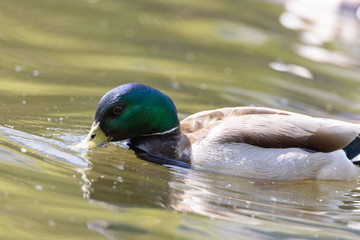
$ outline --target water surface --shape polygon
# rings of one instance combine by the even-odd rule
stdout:
[[[86,153],[69,148],[86,136],[92,122],[97,104],[102,95],[112,88],[128,82],[140,82],[159,89],[169,95],[175,102],[181,119],[197,111],[230,106],[258,106],[273,107],[318,116],[349,120],[359,119],[360,107],[357,41],[352,41],[354,37],[337,37],[322,34],[308,26],[316,26],[316,19],[308,19],[289,4],[285,6],[276,1],[204,1],[156,0],[148,1],[82,0],[68,1],[46,0],[13,0],[0,3],[0,171],[0,239],[280,239],[358,239],[360,234],[360,187],[358,182],[318,181],[273,182],[220,175],[177,167],[156,165],[137,158],[134,153],[120,144],[112,145]],[[328,13],[337,20],[336,3]],[[341,19],[357,26],[357,22]],[[332,31],[339,28],[326,25]]]

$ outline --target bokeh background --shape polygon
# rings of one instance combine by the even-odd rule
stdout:
[[[175,167],[157,165],[138,159],[133,152],[118,144],[85,153],[68,147],[79,142],[90,128],[99,99],[109,90],[121,84],[132,82],[147,84],[168,94],[176,104],[180,119],[199,111],[231,106],[261,106],[278,108],[317,116],[348,120],[360,120],[360,75],[359,71],[360,1],[340,0],[315,1],[307,0],[198,0],[71,0],[5,0],[0,3],[0,239],[278,239],[282,238],[303,239],[358,239],[360,234],[360,186],[358,182],[305,181],[293,182],[273,182],[224,176]]]

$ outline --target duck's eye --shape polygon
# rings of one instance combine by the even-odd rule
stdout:
[[[92,133],[90,137],[90,141],[91,140],[95,139],[96,135],[96,133]]]
[[[115,106],[113,109],[113,113],[116,115],[122,114],[121,113],[123,109],[121,106]]]

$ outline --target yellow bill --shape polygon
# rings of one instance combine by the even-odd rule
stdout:
[[[78,148],[85,149],[93,149],[102,145],[110,141],[111,140],[109,136],[108,138],[101,129],[100,130],[99,123],[96,124],[94,123],[89,133],[85,139],[75,146]]]

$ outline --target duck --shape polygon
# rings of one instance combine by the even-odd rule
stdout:
[[[358,123],[310,116],[298,113],[263,107],[230,107],[204,111],[188,116],[180,122],[175,105],[171,98],[162,92],[149,86],[137,83],[127,83],[114,88],[106,93],[101,99],[96,110],[94,120],[91,128],[85,139],[78,144],[79,148],[93,149],[105,145],[110,142],[122,141],[139,156],[145,157],[150,161],[156,159],[157,163],[178,165],[204,171],[241,177],[281,181],[313,179],[320,180],[338,180],[351,181],[357,179],[360,174],[359,166],[360,160],[360,124]]]

